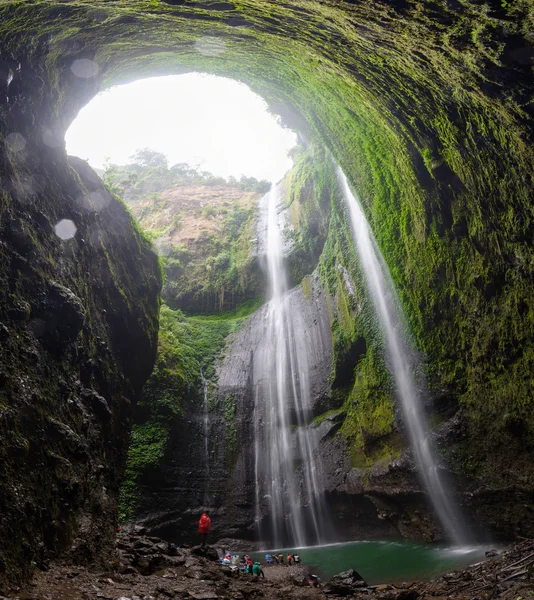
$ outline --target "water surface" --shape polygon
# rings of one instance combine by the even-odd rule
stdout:
[[[488,547],[476,546],[457,548],[404,541],[359,541],[354,542],[296,549],[282,549],[271,553],[283,552],[285,557],[289,552],[296,552],[300,555],[303,565],[312,565],[317,567],[318,574],[325,580],[340,572],[354,567],[369,585],[425,579],[478,562],[485,559],[484,552]],[[264,563],[266,552],[254,555]]]

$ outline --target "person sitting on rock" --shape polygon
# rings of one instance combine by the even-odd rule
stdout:
[[[270,565],[272,561],[272,557],[271,554],[266,554],[265,556],[266,564]]]
[[[259,562],[257,560],[252,567],[252,572],[254,576],[255,576],[259,579],[260,576],[264,578],[265,578],[265,576],[262,568]]]
[[[202,546],[207,546],[207,538],[210,530],[211,522],[208,511],[205,511],[201,516],[198,525],[198,531],[202,537]]]
[[[288,568],[289,567],[290,567],[292,563],[292,555],[288,553],[286,560]]]
[[[293,557],[294,562],[296,566],[300,566],[301,562],[300,556],[298,554],[294,554]]]

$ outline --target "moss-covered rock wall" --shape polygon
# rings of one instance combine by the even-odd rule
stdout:
[[[119,485],[124,465],[130,417],[142,385],[150,373],[155,356],[161,279],[156,256],[123,204],[109,194],[91,168],[81,159],[69,158],[60,150],[45,152],[41,140],[28,133],[15,147],[4,128],[1,180],[0,244],[0,498],[0,583],[27,577],[32,567],[45,567],[49,559],[65,553],[79,561],[102,563],[112,557]]]
[[[533,7],[530,1],[417,0],[270,2],[251,0],[236,2],[135,0],[113,3],[95,0],[8,2],[0,6],[2,44],[0,93],[3,151],[29,146],[26,181],[8,165],[3,169],[16,184],[35,188],[51,169],[66,170],[64,158],[52,166],[53,156],[62,154],[62,134],[80,107],[101,87],[147,75],[198,70],[229,76],[245,82],[266,98],[273,110],[306,135],[316,134],[338,161],[361,196],[367,216],[396,283],[419,348],[426,354],[429,380],[436,393],[461,405],[459,424],[463,438],[456,449],[450,445],[451,459],[487,501],[477,507],[485,521],[507,535],[524,530],[526,512],[513,513],[514,497],[532,498],[532,358],[533,354],[532,221]],[[377,399],[386,390],[379,358],[365,356],[368,383],[355,390],[355,383],[339,380],[339,388],[350,388],[356,402],[374,412],[373,420],[354,416],[367,431],[390,434],[391,414],[377,408]],[[328,273],[329,285],[338,287],[337,319],[344,323],[337,334],[339,348],[363,357],[363,341],[353,349],[356,332],[350,322],[358,308]],[[354,427],[355,461],[368,461],[365,442]],[[68,189],[61,184],[53,193],[59,197]],[[29,217],[22,218],[20,228],[28,227]],[[30,238],[40,228],[35,224],[30,227]]]

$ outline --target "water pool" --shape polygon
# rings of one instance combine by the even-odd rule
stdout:
[[[406,581],[429,578],[436,575],[481,561],[485,558],[484,552],[488,547],[476,546],[459,548],[404,541],[359,541],[353,542],[302,548],[298,549],[290,548],[255,553],[254,558],[264,563],[266,553],[283,553],[285,557],[289,553],[298,552],[304,565],[314,565],[322,578],[327,579],[340,572],[353,568],[371,585],[375,584]]]

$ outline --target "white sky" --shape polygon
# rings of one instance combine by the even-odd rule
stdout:
[[[138,149],[149,148],[166,154],[170,165],[185,162],[223,177],[244,175],[277,182],[293,164],[287,153],[296,143],[296,134],[281,127],[273,116],[268,113],[266,102],[243,84],[221,77],[196,73],[182,75],[151,78],[112,88],[98,95],[82,109],[66,134],[67,152],[88,160],[93,167],[102,168],[107,158],[114,164],[126,164]]]

